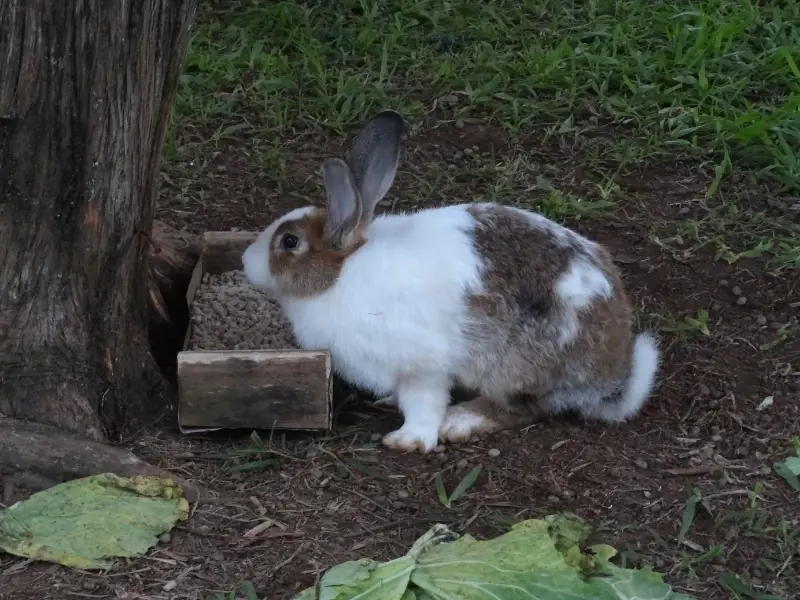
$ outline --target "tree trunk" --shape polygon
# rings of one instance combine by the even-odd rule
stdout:
[[[164,414],[165,405],[155,406],[166,387],[150,351],[147,334],[147,253],[157,192],[156,187],[163,138],[197,0],[61,0],[1,0],[0,5],[0,414],[52,425],[98,440],[119,434],[122,424],[142,424],[146,415]]]

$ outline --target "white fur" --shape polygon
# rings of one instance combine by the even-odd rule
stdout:
[[[404,427],[385,438],[384,442],[391,447],[429,451],[436,445],[439,429],[447,408],[452,375],[464,361],[467,347],[463,331],[469,317],[463,295],[482,291],[481,260],[474,247],[469,233],[477,224],[464,205],[425,210],[407,215],[382,215],[375,218],[366,231],[367,242],[346,260],[335,284],[321,295],[309,298],[281,297],[268,270],[267,246],[275,225],[244,254],[245,271],[250,280],[277,295],[302,348],[329,348],[335,371],[349,382],[380,395],[398,394],[397,404],[404,416]],[[298,218],[307,214],[296,212],[281,219]]]
[[[440,426],[444,420],[450,398],[450,382],[448,377],[440,374],[424,375],[415,374],[411,377],[405,376],[399,381],[397,394],[398,406],[404,417],[404,424],[400,429],[386,436],[383,441],[387,446],[407,451],[420,450],[424,453],[431,452],[437,445]]]
[[[313,213],[316,209],[312,206],[306,206],[294,210],[271,223],[269,227],[258,235],[256,240],[244,251],[242,259],[244,273],[252,285],[261,289],[273,298],[277,296],[276,281],[269,269],[269,244],[276,230],[284,223],[288,221],[301,219]]]
[[[323,294],[308,298],[284,297],[281,301],[299,343],[306,348],[330,348],[335,370],[344,378],[379,395],[392,394],[402,379],[428,373],[452,373],[466,351],[462,330],[468,316],[463,298],[465,293],[481,290],[480,259],[472,245],[469,233],[476,223],[464,206],[452,206],[406,215],[377,216],[366,232],[367,243],[346,260],[335,284]]]
[[[640,333],[634,341],[631,368],[631,372],[625,386],[622,400],[616,405],[599,404],[600,412],[598,416],[606,421],[623,421],[636,415],[647,400],[652,390],[660,359],[660,352],[656,339],[649,333]]]
[[[444,424],[452,433],[483,424],[467,417],[446,416],[450,389],[455,379],[469,380],[464,366],[473,364],[467,334],[473,324],[465,296],[484,292],[482,274],[486,265],[473,244],[472,232],[478,223],[464,204],[397,215],[378,215],[365,231],[366,242],[345,261],[337,280],[328,290],[316,296],[300,298],[282,293],[277,280],[269,271],[269,242],[277,227],[288,220],[302,218],[314,211],[312,207],[297,209],[272,224],[244,253],[243,264],[248,279],[279,301],[291,323],[297,341],[305,349],[330,349],[334,370],[348,382],[388,398],[386,404],[398,407],[404,416],[404,426],[384,438],[385,444],[398,449],[431,451]],[[559,282],[556,292],[577,311],[597,297],[610,295],[612,287],[601,271],[585,259],[575,259]],[[626,414],[636,411],[651,387],[658,352],[640,336],[635,347],[634,374],[619,412]],[[587,255],[594,255],[596,244],[536,214],[528,213],[533,227],[550,227],[565,243],[581,245]],[[577,320],[566,336],[577,335]]]
[[[462,405],[456,405],[449,408],[446,414],[444,421],[439,430],[439,436],[442,440],[453,441],[468,438],[475,432],[481,431],[492,422],[487,417],[464,408]]]
[[[571,261],[569,269],[563,273],[556,283],[556,293],[562,301],[565,309],[564,320],[559,333],[559,345],[564,346],[573,341],[579,333],[579,311],[585,308],[598,298],[610,298],[612,294],[612,285],[604,273],[596,266],[581,258],[576,258]]]
[[[583,309],[599,298],[610,298],[612,291],[612,286],[605,274],[596,266],[583,259],[577,258],[572,260],[568,270],[563,273],[556,283],[556,293],[566,305],[576,310]]]

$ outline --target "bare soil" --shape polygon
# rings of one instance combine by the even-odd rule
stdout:
[[[782,542],[781,532],[754,535],[785,520],[790,531],[800,528],[800,499],[771,467],[791,450],[791,437],[800,433],[800,345],[796,334],[774,345],[784,324],[797,331],[800,284],[796,271],[771,278],[760,259],[744,259],[731,265],[716,259],[710,246],[687,252],[668,252],[651,242],[650,231],[668,231],[703,207],[699,201],[711,175],[697,166],[677,163],[638,167],[620,179],[630,199],[612,218],[584,219],[572,225],[613,249],[644,327],[664,326],[663,315],[695,315],[698,309],[710,309],[710,336],[695,331],[661,332],[664,360],[657,389],[640,417],[625,425],[601,426],[563,417],[424,456],[399,454],[382,448],[375,439],[399,426],[400,416],[370,407],[368,397],[338,384],[336,427],[331,437],[261,432],[261,436],[280,457],[279,466],[262,471],[232,472],[233,462],[208,457],[248,444],[249,431],[182,438],[173,428],[144,432],[129,442],[137,454],[213,491],[215,501],[193,507],[192,516],[145,558],[120,562],[110,573],[87,573],[0,555],[0,597],[9,599],[118,598],[135,599],[234,598],[213,593],[234,591],[242,580],[250,580],[264,599],[287,600],[335,564],[359,557],[389,559],[405,552],[413,541],[436,521],[481,538],[502,534],[515,521],[560,511],[576,512],[597,527],[596,538],[623,551],[629,565],[652,564],[677,588],[704,600],[734,597],[717,583],[721,573],[732,572],[786,599],[799,597],[800,564]],[[290,167],[290,183],[281,188],[251,167],[246,146],[225,146],[179,194],[175,185],[164,183],[159,218],[196,230],[259,229],[284,210],[322,198],[315,173],[320,159],[339,147],[320,148],[307,139],[286,140],[287,153],[299,158]],[[402,197],[413,173],[424,178],[429,161],[452,148],[478,147],[481,152],[506,152],[506,142],[498,132],[483,126],[454,127],[449,125],[410,138],[406,161],[388,203],[398,210],[418,204]],[[577,149],[532,141],[525,148],[542,165],[556,164],[559,181],[577,193],[595,184]],[[440,472],[449,491],[478,463],[485,467],[473,489],[449,510],[438,502],[433,481]],[[684,507],[694,487],[710,498],[711,515],[700,508],[683,544],[677,543]],[[244,534],[267,518],[275,523],[250,538]],[[466,181],[463,193],[481,193],[484,183]],[[717,544],[725,546],[719,557],[703,555]],[[767,395],[775,399],[770,409],[756,409]],[[431,204],[447,201],[431,193]]]

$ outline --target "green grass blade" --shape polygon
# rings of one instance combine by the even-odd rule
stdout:
[[[701,502],[702,498],[701,491],[694,487],[692,494],[688,500],[684,509],[681,528],[677,538],[678,544],[682,543],[694,520],[696,513],[697,504]]]
[[[482,470],[482,465],[478,465],[469,472],[461,481],[450,496],[450,502],[454,502],[463,496],[475,483]]]
[[[444,485],[441,473],[437,475],[435,482],[436,493],[440,503],[447,508],[451,508],[451,503],[446,491]]]

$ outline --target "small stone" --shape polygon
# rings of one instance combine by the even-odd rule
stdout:
[[[409,498],[409,492],[405,490],[398,490],[397,493],[398,498],[403,499],[405,499]]]
[[[729,284],[728,280],[723,279],[719,281],[719,285],[723,287],[728,287],[729,285]]]
[[[742,306],[746,304],[747,303],[747,299],[745,296],[741,296],[737,298],[736,304],[740,306]]]
[[[162,591],[169,592],[173,590],[177,587],[177,582],[174,580],[172,580],[163,585]]]
[[[469,462],[465,459],[459,459],[456,464],[456,468],[461,470],[467,468]]]
[[[732,294],[736,296],[740,296],[742,293],[741,287],[735,286],[731,289]]]
[[[637,459],[635,462],[636,466],[641,469],[647,469],[648,467],[648,463],[643,459]]]
[[[219,563],[223,561],[224,561],[225,557],[223,553],[219,551],[215,552],[211,554],[211,559],[216,562]]]
[[[661,502],[656,502],[649,507],[651,512],[656,513],[661,511],[663,506],[659,503]]]
[[[441,454],[445,452],[446,451],[446,447],[443,445],[437,445],[434,449],[434,453],[439,454]]]
[[[495,458],[499,456],[500,454],[500,450],[496,448],[490,448],[487,453],[489,457]]]
[[[460,119],[456,121],[455,126],[458,129],[463,129],[465,125],[463,120],[460,120]]]
[[[679,214],[683,216],[687,215],[691,212],[690,211],[689,207],[681,207],[679,210]]]
[[[216,167],[216,171],[219,173],[223,173],[227,172],[227,167],[224,165],[219,165]]]
[[[643,494],[646,499],[649,499],[652,495],[653,494],[649,491],[644,491]]]
[[[719,434],[721,430],[719,426],[715,425],[711,426],[710,430],[712,434]]]
[[[718,443],[722,441],[722,436],[718,434],[716,434],[711,436],[711,440],[716,443]]]
[[[405,503],[399,500],[395,500],[390,503],[393,509],[400,509],[405,508]]]
[[[612,467],[609,471],[610,475],[616,478],[622,477],[622,473],[620,468],[616,467]]]
[[[471,149],[473,148],[466,148],[464,151],[464,155],[469,156],[470,156],[475,152]]]
[[[722,309],[722,305],[719,303],[714,303],[713,305],[712,303],[711,310],[714,312],[718,312]]]
[[[771,475],[772,471],[770,467],[765,465],[761,467],[758,471],[758,473],[762,476],[766,476]]]
[[[761,326],[765,326],[767,323],[767,318],[762,315],[763,316],[759,316],[756,320],[757,325]]]
[[[547,499],[549,502],[557,504],[560,503],[560,499],[558,496],[554,495],[550,495]]]
[[[159,536],[159,542],[166,544],[170,542],[171,540],[171,535],[169,532],[165,532]]]

